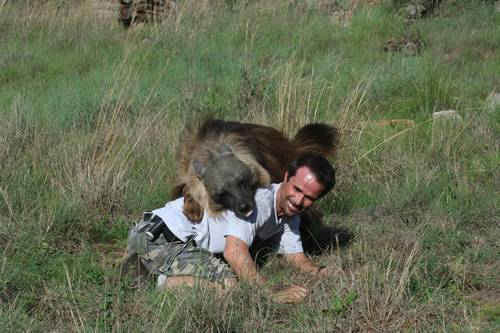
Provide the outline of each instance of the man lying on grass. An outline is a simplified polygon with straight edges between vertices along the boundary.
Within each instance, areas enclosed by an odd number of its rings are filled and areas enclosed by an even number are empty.
[[[193,224],[183,215],[183,197],[167,203],[165,207],[144,214],[143,221],[130,230],[126,264],[137,257],[151,274],[158,274],[158,285],[168,287],[183,285],[193,286],[196,279],[202,279],[210,284],[221,284],[227,287],[233,286],[238,278],[263,288],[272,299],[279,303],[300,303],[306,296],[308,292],[306,288],[295,285],[276,291],[268,288],[266,278],[258,272],[256,265],[249,252],[249,248],[257,237],[262,240],[271,239],[276,250],[289,263],[309,275],[321,277],[329,275],[334,269],[318,266],[304,253],[299,232],[300,214],[333,188],[335,183],[334,169],[324,157],[308,154],[299,158],[289,166],[282,183],[271,185],[267,188],[258,189],[255,197],[256,209],[247,219],[239,219],[233,212],[229,211],[214,217],[205,214],[201,223]],[[161,226],[164,234],[154,241],[147,240],[146,231],[156,224]],[[222,254],[225,261],[219,259],[213,254]]]

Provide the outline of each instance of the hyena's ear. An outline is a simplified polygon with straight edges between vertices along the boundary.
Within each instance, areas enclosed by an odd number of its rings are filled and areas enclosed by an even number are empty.
[[[192,167],[195,174],[198,178],[202,178],[204,176],[206,169],[205,165],[200,160],[194,159],[192,162]]]
[[[223,156],[228,155],[232,155],[234,154],[233,149],[230,144],[225,143],[221,145],[218,150],[219,154],[221,154]]]

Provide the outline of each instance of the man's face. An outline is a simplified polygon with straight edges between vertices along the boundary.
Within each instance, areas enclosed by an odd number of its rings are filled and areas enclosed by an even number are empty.
[[[278,191],[276,200],[277,214],[280,217],[292,217],[302,212],[313,205],[313,204],[321,195],[325,187],[317,181],[315,176],[307,166],[303,166],[298,168],[295,175],[290,177],[286,173],[285,179]]]

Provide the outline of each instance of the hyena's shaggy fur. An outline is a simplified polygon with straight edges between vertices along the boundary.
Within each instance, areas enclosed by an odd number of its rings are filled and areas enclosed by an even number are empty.
[[[335,127],[324,124],[312,124],[302,127],[296,134],[293,139],[289,139],[281,132],[271,127],[253,124],[247,124],[235,122],[228,122],[218,119],[208,119],[196,129],[192,129],[187,131],[177,157],[177,183],[172,195],[173,199],[184,195],[184,213],[191,222],[200,222],[203,216],[203,210],[207,210],[211,214],[216,214],[230,208],[215,203],[205,185],[193,168],[194,161],[198,160],[205,164],[210,164],[211,159],[219,155],[222,145],[229,145],[234,153],[234,156],[248,166],[255,178],[253,194],[257,187],[261,187],[273,182],[282,182],[288,164],[304,152],[320,154],[330,158],[334,156],[337,147],[338,131]],[[211,171],[217,173],[224,172],[219,170]],[[217,186],[224,187],[224,183]]]

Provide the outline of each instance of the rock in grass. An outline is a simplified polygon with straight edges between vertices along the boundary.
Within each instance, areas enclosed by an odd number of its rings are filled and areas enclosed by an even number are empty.
[[[431,14],[434,9],[438,6],[441,0],[410,0],[406,6],[400,9],[400,13],[405,17],[407,21],[410,21],[422,18]]]
[[[444,110],[442,111],[434,112],[432,118],[435,120],[442,119],[456,121],[460,122],[463,120],[459,113],[457,111],[453,110]]]
[[[494,107],[500,106],[500,93],[492,93],[488,98],[488,103],[491,107],[496,108]]]
[[[495,13],[500,13],[500,0],[498,1],[496,1],[495,6]]]
[[[423,5],[417,2],[415,3],[411,3],[409,4],[405,7],[400,10],[401,14],[403,14],[407,20],[411,20],[418,19],[422,17],[426,9]]]

